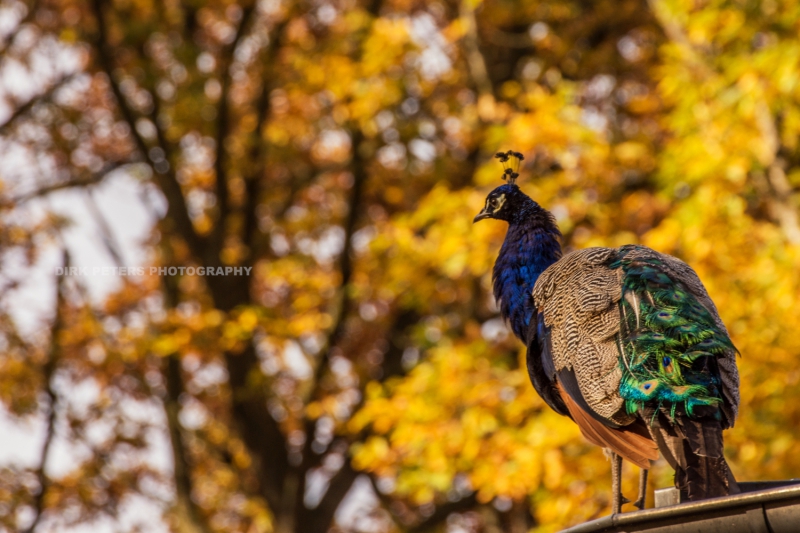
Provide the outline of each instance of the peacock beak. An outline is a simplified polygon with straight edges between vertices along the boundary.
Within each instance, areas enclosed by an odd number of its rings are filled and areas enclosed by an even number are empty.
[[[490,218],[493,214],[490,212],[485,208],[475,216],[473,220],[473,223],[475,223],[486,218]]]

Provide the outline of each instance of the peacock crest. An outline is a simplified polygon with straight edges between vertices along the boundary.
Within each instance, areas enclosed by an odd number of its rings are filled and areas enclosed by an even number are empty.
[[[504,169],[502,179],[507,181],[510,185],[515,185],[516,180],[519,176],[520,163],[525,159],[522,153],[509,150],[506,152],[497,152],[494,157],[500,161]]]

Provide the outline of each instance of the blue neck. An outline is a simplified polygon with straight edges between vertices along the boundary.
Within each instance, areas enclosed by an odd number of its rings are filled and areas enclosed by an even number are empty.
[[[494,295],[500,306],[501,315],[508,321],[515,335],[527,344],[527,330],[535,311],[532,295],[533,288],[540,274],[561,257],[561,247],[559,241],[560,233],[549,213],[542,210],[542,215],[519,222],[510,223],[507,234],[494,267],[493,275],[494,285]]]

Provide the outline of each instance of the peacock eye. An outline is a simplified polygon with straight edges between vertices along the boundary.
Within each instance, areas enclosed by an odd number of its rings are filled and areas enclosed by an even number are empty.
[[[496,199],[492,199],[490,202],[490,206],[493,207],[497,207],[498,205],[498,200]]]

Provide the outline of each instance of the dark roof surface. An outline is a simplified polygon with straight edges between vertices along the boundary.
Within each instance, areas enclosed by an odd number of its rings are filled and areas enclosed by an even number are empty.
[[[632,533],[636,532],[663,533],[800,533],[800,480],[770,482],[740,482],[741,494],[695,502],[691,502],[659,508],[613,515],[587,522],[562,531],[562,533]]]

